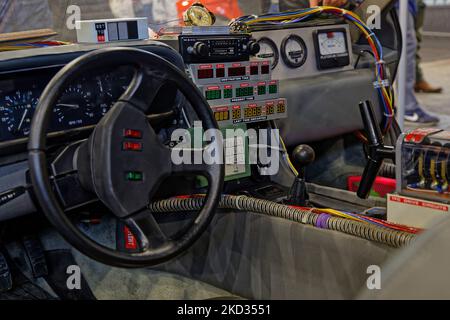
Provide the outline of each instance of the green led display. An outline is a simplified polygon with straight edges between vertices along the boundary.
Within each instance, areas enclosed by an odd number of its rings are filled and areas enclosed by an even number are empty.
[[[224,89],[224,99],[231,99],[233,94],[233,93],[232,89]]]
[[[242,88],[237,88],[236,91],[236,97],[242,97],[253,96],[254,92],[254,87],[246,87]]]
[[[269,85],[269,94],[274,94],[278,93],[278,87],[275,83],[274,85]]]
[[[266,93],[266,86],[258,86],[258,95],[265,95]]]
[[[221,90],[209,90],[205,92],[206,100],[216,100],[221,99]]]

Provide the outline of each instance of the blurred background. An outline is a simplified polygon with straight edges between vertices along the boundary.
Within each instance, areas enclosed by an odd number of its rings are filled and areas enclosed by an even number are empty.
[[[450,129],[450,0],[425,0],[426,7],[423,28],[423,41],[421,50],[422,66],[423,72],[426,80],[434,86],[443,88],[442,94],[432,94],[418,93],[418,97],[421,103],[432,112],[436,114],[441,118],[441,122],[439,126],[445,129]]]

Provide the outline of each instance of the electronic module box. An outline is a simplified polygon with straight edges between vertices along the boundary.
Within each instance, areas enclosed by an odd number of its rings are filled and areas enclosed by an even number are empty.
[[[397,151],[397,192],[402,195],[444,203],[450,203],[450,191],[449,187],[450,175],[450,132],[437,129],[419,129],[410,132],[402,136],[399,140]]]

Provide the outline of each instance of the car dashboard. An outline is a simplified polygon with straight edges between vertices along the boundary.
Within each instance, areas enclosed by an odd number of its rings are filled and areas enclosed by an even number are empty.
[[[54,107],[52,120],[49,126],[49,134],[66,133],[95,125],[110,109],[125,91],[131,81],[134,71],[128,67],[124,67],[117,70],[104,72],[92,77],[83,77],[65,89],[64,93]],[[42,93],[54,75],[59,71],[59,67],[46,67],[41,69],[4,74],[0,77],[0,143],[11,143],[23,141],[29,136],[32,119]]]
[[[359,101],[366,100],[379,101],[373,86],[373,67],[359,69],[353,64],[358,57],[350,39],[350,32],[346,25],[332,21],[330,25],[255,32],[249,40],[259,42],[261,52],[249,61],[240,60],[237,64],[232,60],[220,64],[208,62],[186,62],[186,58],[181,55],[180,41],[176,40],[122,42],[118,44],[81,44],[8,53],[3,53],[0,62],[0,221],[6,220],[31,213],[36,211],[32,197],[29,193],[30,185],[27,161],[27,144],[34,112],[39,102],[39,98],[51,79],[67,64],[86,53],[100,48],[121,46],[142,49],[159,55],[190,75],[210,105],[215,118],[222,130],[230,126],[242,128],[278,126],[288,148],[304,143],[337,137],[363,128],[362,122],[356,109]],[[54,107],[48,131],[49,149],[60,148],[89,137],[95,126],[123,94],[133,78],[134,68],[128,65],[112,70],[98,70],[77,80],[65,90]],[[257,168],[235,166],[226,169],[228,181],[259,176]],[[158,109],[163,112],[173,108],[176,92],[166,91]],[[195,121],[188,110],[180,116],[187,123]],[[248,156],[247,146],[233,156],[244,158]],[[255,63],[253,59],[260,59],[256,67],[257,73],[253,74]],[[229,73],[242,69],[242,74]],[[333,110],[340,109],[339,116]],[[333,60],[336,55],[343,59]],[[270,72],[263,72],[270,66]],[[326,52],[330,48],[337,51]]]

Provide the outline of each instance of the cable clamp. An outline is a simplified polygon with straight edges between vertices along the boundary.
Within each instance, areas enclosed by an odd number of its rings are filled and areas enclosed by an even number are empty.
[[[388,114],[384,113],[384,116],[387,118],[393,118],[396,116],[393,114]]]
[[[389,79],[386,79],[382,80],[374,81],[373,84],[375,89],[386,88],[390,87],[390,83]]]

